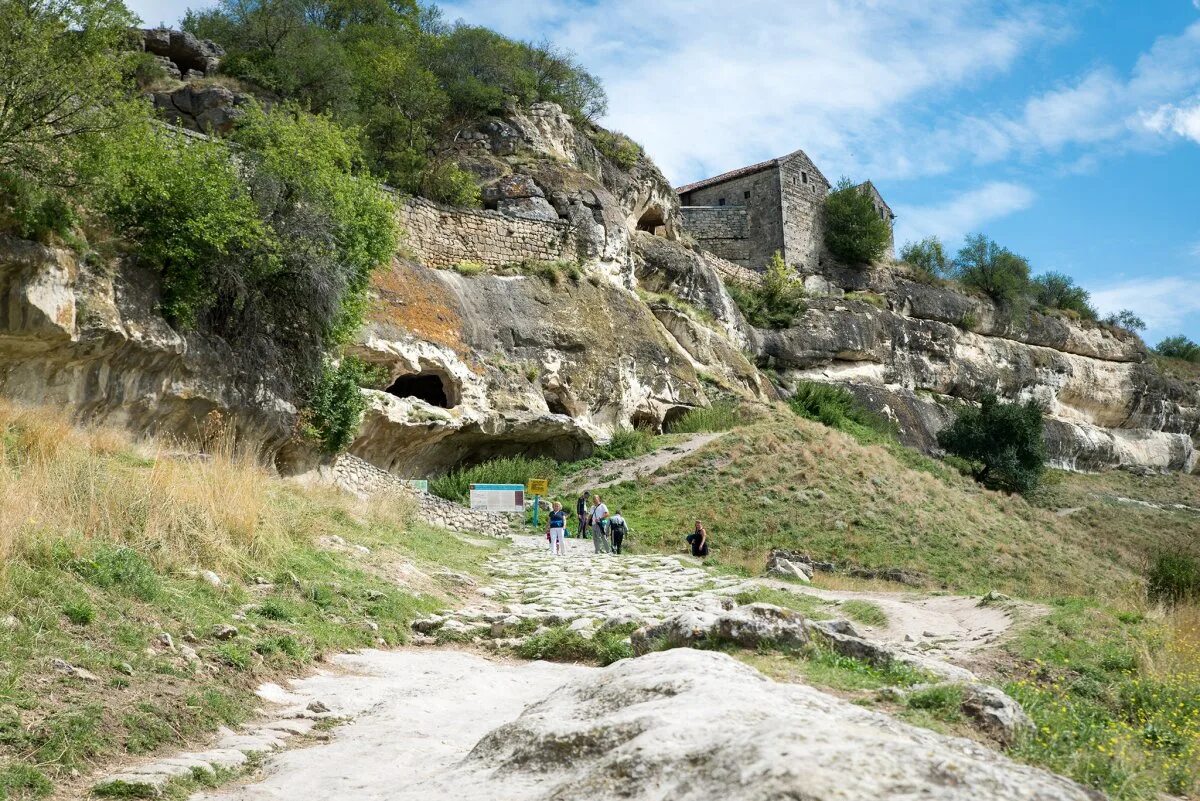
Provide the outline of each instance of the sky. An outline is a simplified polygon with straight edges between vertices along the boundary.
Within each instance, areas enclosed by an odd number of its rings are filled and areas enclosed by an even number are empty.
[[[1147,321],[1147,343],[1181,332],[1200,342],[1200,0],[1083,0],[1050,4],[972,0],[736,0],[456,0],[439,4],[447,18],[487,26],[519,39],[551,41],[570,50],[607,87],[610,111],[601,122],[638,140],[675,186],[803,148],[829,178],[872,179],[896,213],[897,244],[935,234],[955,250],[967,233],[982,232],[1030,260],[1035,272],[1062,271],[1087,288],[1102,313],[1130,307]],[[189,4],[172,0],[132,0],[129,4],[148,24],[175,23]]]

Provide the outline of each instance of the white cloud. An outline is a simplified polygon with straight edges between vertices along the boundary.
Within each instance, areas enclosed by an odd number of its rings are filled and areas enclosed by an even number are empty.
[[[1151,113],[1144,115],[1142,121],[1146,128],[1161,134],[1171,133],[1200,143],[1200,96],[1182,105],[1164,104]]]
[[[1092,292],[1091,299],[1102,314],[1128,308],[1137,313],[1147,324],[1147,336],[1151,340],[1177,332],[1189,317],[1200,314],[1200,278],[1192,276],[1166,276],[1147,280],[1131,280]]]
[[[546,36],[575,52],[604,81],[613,103],[606,123],[640,140],[671,179],[677,183],[804,147],[832,177],[844,172],[859,177],[922,173],[947,168],[938,152],[905,152],[908,134],[899,120],[919,99],[989,78],[1007,69],[1034,41],[1054,33],[1040,10],[1002,11],[985,0],[950,0],[936,4],[907,3],[902,0],[862,0],[839,3],[791,3],[752,0],[736,3],[695,0],[613,0],[589,5],[561,0],[464,0],[442,4],[447,18],[461,17],[525,39]]]
[[[896,209],[897,219],[896,240],[898,244],[932,235],[937,236],[944,241],[953,241],[965,234],[977,230],[986,222],[1028,208],[1035,200],[1035,193],[1026,186],[1008,182],[992,182],[972,190],[961,193],[942,203],[926,206],[901,206]]]

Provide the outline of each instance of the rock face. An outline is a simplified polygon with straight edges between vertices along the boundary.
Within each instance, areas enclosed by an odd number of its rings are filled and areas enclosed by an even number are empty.
[[[221,47],[212,41],[199,39],[191,33],[169,29],[158,28],[140,30],[142,46],[144,50],[168,61],[175,66],[176,71],[185,75],[190,71],[196,73],[199,78],[216,71],[225,52]]]
[[[916,797],[932,799],[1038,799],[1056,801],[1095,799],[1093,794],[1069,780],[1016,763],[976,743],[919,729],[803,686],[775,684],[725,654],[679,649],[619,662],[596,676],[572,679],[510,723],[491,732],[439,785],[466,788],[461,798],[517,799],[596,798],[758,801],[783,798],[852,799]],[[442,797],[431,787],[430,797]]]
[[[897,422],[905,442],[929,450],[936,449],[936,432],[952,420],[958,407],[991,392],[1013,401],[1036,400],[1047,410],[1047,440],[1052,462],[1064,468],[1093,470],[1129,464],[1163,470],[1191,470],[1197,459],[1195,443],[1200,436],[1200,388],[1163,376],[1153,367],[1141,342],[1096,325],[1090,327],[1035,312],[1018,322],[1009,321],[988,302],[947,288],[916,283],[888,269],[832,272],[822,277],[834,287],[861,294],[813,299],[795,325],[783,331],[755,331],[753,344],[760,363],[777,369],[785,387],[803,379],[846,384],[870,407]]]

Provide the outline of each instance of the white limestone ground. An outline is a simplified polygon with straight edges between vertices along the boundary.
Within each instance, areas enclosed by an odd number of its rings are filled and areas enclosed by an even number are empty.
[[[292,704],[320,698],[337,713],[355,716],[329,743],[277,755],[263,780],[196,797],[196,801],[505,801],[726,800],[911,798],[1077,801],[1094,797],[1073,782],[1014,762],[976,743],[919,729],[804,686],[778,684],[723,654],[683,648],[624,661],[603,669],[540,663],[511,664],[461,652],[412,648],[393,652],[369,651],[337,660],[354,675],[324,673],[296,683],[285,697]]]
[[[226,765],[242,764],[246,753],[278,749],[291,725],[312,726],[309,718],[330,715],[351,718],[328,743],[275,754],[261,779],[198,798],[226,801],[311,798],[380,800],[573,799],[781,798],[800,788],[812,799],[883,797],[906,787],[923,798],[977,798],[976,786],[990,798],[1083,798],[1070,783],[1012,763],[977,745],[924,732],[808,688],[775,684],[724,655],[679,649],[599,668],[494,659],[448,649],[422,648],[339,656],[333,669],[282,687],[263,687],[263,699],[282,705],[281,720],[252,727],[244,736],[226,732],[217,750],[239,750]],[[712,575],[681,557],[654,555],[595,555],[590,540],[568,540],[568,556],[551,556],[541,537],[520,537],[491,559],[492,580],[478,589],[480,604],[413,624],[416,630],[495,646],[514,645],[536,627],[569,624],[588,637],[601,626],[625,623],[650,624],[685,613],[706,617],[734,605],[731,597],[754,582]],[[1001,609],[954,596],[819,591],[789,584],[788,589],[823,594],[829,601],[861,596],[881,604],[892,622],[880,633],[898,657],[955,681],[973,681],[971,673],[934,658],[903,639],[910,630],[952,625],[969,632],[962,617],[969,606],[997,631],[1012,623]],[[196,754],[125,768],[118,778],[157,787],[197,765]],[[981,639],[962,644],[966,650],[982,647]],[[841,760],[855,769],[827,768]]]

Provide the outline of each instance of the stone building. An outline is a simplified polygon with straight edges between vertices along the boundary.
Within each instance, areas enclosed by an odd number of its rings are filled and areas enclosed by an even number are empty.
[[[816,272],[822,248],[821,210],[831,184],[814,163],[801,149],[790,154],[728,172],[677,188],[685,231],[704,249],[737,265],[762,271],[777,250],[788,263],[803,271]],[[859,186],[872,197],[877,213],[890,223],[895,216],[876,188],[869,181]]]

